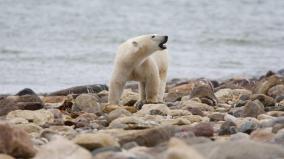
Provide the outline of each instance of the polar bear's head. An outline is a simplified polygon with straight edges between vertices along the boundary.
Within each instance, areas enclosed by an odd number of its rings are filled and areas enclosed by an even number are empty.
[[[154,52],[156,51],[163,50],[167,48],[166,43],[168,39],[168,36],[164,36],[155,34],[147,34],[149,35],[144,35],[132,38],[127,41],[128,48],[130,44],[131,46],[132,44],[132,48],[137,51],[135,51],[131,50],[134,52],[139,52],[147,53],[147,55],[149,55]]]

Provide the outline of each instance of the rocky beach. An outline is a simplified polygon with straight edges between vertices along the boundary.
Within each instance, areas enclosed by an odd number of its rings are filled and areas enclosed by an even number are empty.
[[[26,88],[13,95],[0,95],[0,113],[1,117],[0,128],[0,159],[7,159],[19,158],[50,159],[146,159],[246,159],[280,159],[284,157],[284,70],[276,72],[269,71],[265,75],[251,79],[235,78],[222,81],[212,81],[204,78],[187,80],[183,79],[172,79],[167,84],[165,102],[157,104],[146,104],[138,111],[134,106],[139,97],[136,84],[129,83],[125,88],[119,105],[107,105],[108,91],[107,85],[93,85],[73,87],[51,93],[37,94],[31,89]]]

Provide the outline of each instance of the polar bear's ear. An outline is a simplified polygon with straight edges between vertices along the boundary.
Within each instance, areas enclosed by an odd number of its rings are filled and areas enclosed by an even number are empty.
[[[138,43],[136,41],[132,41],[133,46],[138,47]]]

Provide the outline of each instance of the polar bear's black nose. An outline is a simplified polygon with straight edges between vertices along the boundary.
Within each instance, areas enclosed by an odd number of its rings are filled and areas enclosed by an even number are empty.
[[[164,40],[166,43],[168,40],[168,36],[164,36],[165,39]]]

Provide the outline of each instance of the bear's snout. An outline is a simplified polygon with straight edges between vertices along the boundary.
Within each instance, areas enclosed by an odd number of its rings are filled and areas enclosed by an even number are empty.
[[[166,43],[168,40],[168,36],[163,36],[163,40],[162,41],[159,45],[160,48],[162,49],[166,49],[167,47],[166,48]]]

